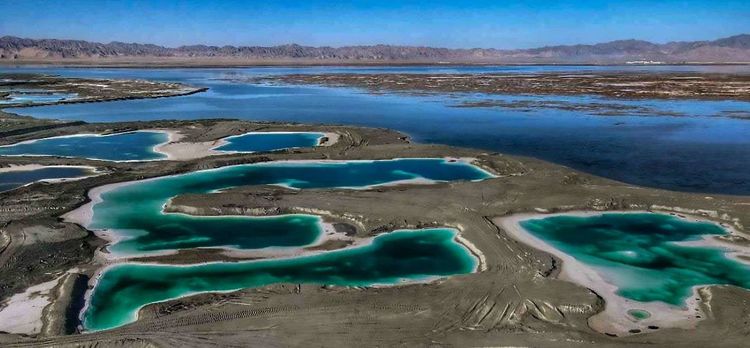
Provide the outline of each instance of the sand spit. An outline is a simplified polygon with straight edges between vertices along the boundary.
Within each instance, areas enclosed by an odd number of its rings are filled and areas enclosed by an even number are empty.
[[[152,129],[152,131],[162,132],[168,134],[168,142],[153,147],[155,152],[166,155],[168,160],[184,161],[216,155],[222,154],[221,152],[212,150],[227,143],[223,139],[207,142],[181,142],[180,140],[184,138],[184,134],[179,131],[170,129]]]
[[[10,172],[25,171],[29,171],[47,168],[84,168],[92,170],[92,171],[96,171],[97,168],[92,166],[74,165],[49,165],[29,164],[19,165],[11,164],[7,167],[0,167],[0,173]]]
[[[331,146],[337,143],[341,135],[335,132],[323,132],[324,136],[327,140],[321,138],[319,142],[318,146]]]
[[[34,164],[22,165],[18,165],[12,164],[7,167],[0,167],[0,173],[10,172],[23,171],[28,171],[41,169],[50,167],[54,167],[53,166],[49,166]]]
[[[686,301],[684,308],[657,301],[647,302],[639,302],[622,297],[617,294],[618,287],[610,283],[596,270],[529,233],[519,225],[522,221],[563,215],[568,216],[590,217],[610,213],[653,213],[648,211],[576,211],[552,214],[520,214],[497,218],[492,221],[499,226],[515,239],[523,243],[551,254],[562,260],[561,270],[558,276],[559,279],[575,283],[594,291],[606,301],[605,311],[589,318],[589,326],[593,329],[600,332],[622,336],[645,331],[649,327],[693,329],[701,319],[706,317],[701,306],[701,294],[710,290],[711,284],[693,287],[692,294]],[[707,236],[704,240],[688,242],[693,246],[703,246],[716,247],[717,243],[712,236]],[[634,309],[649,312],[650,316],[644,319],[636,320],[627,312]],[[675,214],[669,214],[690,221],[703,222],[715,222],[707,220]],[[729,228],[728,233],[734,232]]]
[[[186,136],[179,131],[171,129],[150,129],[150,131],[156,131],[166,133],[169,138],[167,142],[154,147],[155,152],[166,155],[168,160],[184,161],[189,160],[212,156],[235,153],[253,153],[250,151],[222,151],[216,149],[227,144],[229,139],[250,134],[285,134],[306,133],[304,132],[288,132],[280,131],[258,132],[248,132],[211,141],[203,142],[185,142],[181,141]],[[326,141],[318,144],[318,146],[331,146],[335,144],[341,136],[337,133],[333,132],[324,132],[320,139],[326,138]]]

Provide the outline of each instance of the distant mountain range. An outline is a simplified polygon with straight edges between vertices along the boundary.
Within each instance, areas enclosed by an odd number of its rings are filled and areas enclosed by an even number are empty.
[[[149,44],[114,42],[104,44],[79,40],[29,39],[8,36],[0,37],[0,63],[49,63],[118,64],[137,63],[227,65],[276,63],[329,64],[450,63],[550,63],[572,64],[667,63],[725,63],[750,62],[750,35],[744,34],[711,41],[674,42],[659,44],[637,40],[621,40],[591,45],[572,45],[548,46],[539,48],[507,50],[478,48],[470,49],[455,49],[411,46],[378,45],[368,46],[322,47],[301,46],[294,44],[267,47],[257,46],[222,46],[192,45],[173,48]]]

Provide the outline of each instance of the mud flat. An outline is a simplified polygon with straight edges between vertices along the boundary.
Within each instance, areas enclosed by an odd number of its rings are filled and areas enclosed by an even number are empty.
[[[54,280],[33,286],[29,288],[24,292],[13,296],[5,301],[0,308],[0,331],[22,334],[37,334],[41,332],[43,325],[42,319],[44,310],[51,302],[50,298],[54,288],[58,285],[60,278]]]
[[[255,80],[263,81],[332,86],[359,87],[374,91],[435,92],[459,92],[499,94],[562,95],[598,95],[614,98],[687,99],[734,100],[750,101],[750,76],[746,75],[663,73],[542,73],[538,74],[336,74],[310,75],[304,74],[264,77]]]
[[[0,75],[0,89],[10,91],[18,90],[22,91],[27,90],[41,91],[41,93],[70,95],[74,97],[69,99],[45,100],[28,103],[22,102],[14,103],[7,101],[0,106],[5,107],[21,107],[106,101],[149,98],[156,98],[186,95],[202,92],[207,88],[194,87],[177,83],[157,82],[142,80],[112,80],[100,79],[66,78],[56,76],[40,74],[20,74],[6,73]]]

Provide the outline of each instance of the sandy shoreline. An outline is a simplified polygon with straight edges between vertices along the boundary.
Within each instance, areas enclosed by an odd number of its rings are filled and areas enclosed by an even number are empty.
[[[101,197],[102,194],[120,187],[130,185],[145,180],[137,180],[135,181],[131,181],[109,184],[95,187],[89,190],[87,194],[90,200],[89,202],[75,209],[60,216],[64,221],[74,223],[82,226],[88,228],[91,223],[93,216],[93,206],[103,201]]]
[[[154,131],[166,133],[168,136],[168,141],[164,143],[154,146],[153,151],[167,156],[167,160],[183,161],[212,156],[239,153],[256,153],[252,151],[222,151],[217,149],[225,145],[229,144],[229,139],[254,134],[287,134],[310,133],[320,134],[319,142],[316,146],[331,146],[335,144],[341,136],[337,133],[333,132],[294,132],[288,131],[248,132],[237,135],[229,136],[212,141],[202,142],[182,142],[185,136],[181,132],[171,129],[150,129],[147,131]],[[329,139],[324,143],[319,143],[324,136]],[[291,147],[285,149],[293,149],[298,147]]]
[[[36,164],[20,165],[14,165],[12,164],[8,167],[4,167],[0,168],[0,173],[31,171],[49,168],[78,168],[87,169],[89,173],[88,175],[73,177],[49,178],[41,179],[16,187],[1,192],[8,192],[23,187],[29,186],[36,183],[46,183],[51,184],[58,183],[81,180],[105,174],[97,168],[92,166],[78,165],[40,165]]]
[[[221,151],[216,149],[227,144],[227,139],[238,137],[250,134],[260,134],[277,133],[284,134],[307,133],[316,133],[321,134],[319,142],[316,146],[331,146],[337,143],[340,137],[339,133],[333,132],[286,132],[282,131],[274,132],[250,132],[206,142],[183,142],[181,141],[186,136],[179,131],[174,129],[154,128],[108,134],[85,133],[57,136],[28,140],[6,145],[0,145],[0,148],[33,143],[44,140],[77,137],[105,137],[140,132],[155,132],[167,134],[168,138],[167,141],[153,146],[152,150],[156,153],[164,155],[166,160],[185,161],[206,157],[220,155],[236,153],[255,153],[251,151]],[[164,159],[150,159],[146,160],[116,160],[110,162],[140,162],[164,160]],[[3,155],[6,156],[47,156],[70,157],[72,156],[46,155],[20,154],[22,155]],[[324,143],[319,143],[325,137],[329,139]],[[93,160],[102,160],[97,158],[85,158]],[[0,168],[1,172],[5,168]]]
[[[321,215],[314,215],[320,218],[322,233],[314,242],[306,246],[286,248],[282,247],[272,247],[254,250],[243,250],[230,247],[215,247],[198,249],[221,249],[225,255],[230,257],[249,258],[263,258],[263,260],[245,261],[240,262],[268,261],[309,256],[340,250],[348,250],[369,245],[373,242],[376,237],[362,238],[354,238],[337,231],[332,224],[324,221]],[[93,188],[88,192],[89,202],[61,216],[65,221],[76,223],[87,228],[91,225],[93,217],[93,207],[102,201],[102,195],[112,190],[141,182],[162,179],[166,177],[184,175],[183,173],[140,180],[109,184]],[[122,264],[133,263],[154,264],[150,263],[128,261],[128,259],[173,254],[179,250],[164,250],[156,253],[160,255],[147,254],[129,255],[114,255],[110,253],[99,253],[99,262],[103,267],[98,268],[89,283],[90,288],[84,296],[85,304],[80,316],[82,320],[89,303],[89,299],[101,276],[111,267]],[[463,246],[476,261],[476,266],[473,272],[478,272],[486,270],[486,262],[482,253],[477,247],[460,235],[460,230],[453,228],[449,228],[455,231],[454,241]],[[344,160],[292,160],[290,161],[278,161],[236,165],[197,171],[202,172],[221,170],[228,167],[258,165],[277,165],[281,162],[292,165],[298,163],[314,163],[353,162]],[[94,230],[97,236],[107,241],[109,246],[114,244],[126,236],[118,235],[116,231],[106,230]],[[352,243],[343,248],[332,250],[316,250],[311,248],[321,245],[330,240],[344,240]],[[470,164],[476,159],[470,158],[443,158],[448,161],[465,162]],[[417,179],[401,180],[399,183],[425,183]],[[183,265],[172,265],[160,264],[167,266],[184,267],[200,265],[205,263]],[[431,277],[418,282],[430,282],[443,277]],[[239,215],[238,218],[258,218],[258,217]],[[386,284],[390,286],[414,282],[410,281],[396,284]],[[378,160],[362,160],[361,162],[380,161]],[[491,177],[495,177],[492,173],[486,173]],[[233,215],[216,217],[235,217]]]
[[[319,163],[323,164],[330,163],[366,162],[387,161],[405,159],[436,159],[434,158],[392,158],[394,159],[372,160],[283,160],[245,164],[233,165],[201,170],[188,173],[184,173],[162,176],[139,180],[114,183],[95,187],[89,190],[87,194],[91,201],[61,216],[66,221],[78,224],[84,227],[88,227],[91,223],[93,215],[93,206],[102,201],[101,195],[112,190],[128,185],[176,176],[222,170],[233,167],[242,166],[274,166],[287,164],[289,165],[315,163]],[[437,181],[420,178],[401,180],[389,183],[357,187],[354,189],[365,189],[382,186],[405,184],[433,184]],[[491,178],[498,177],[494,174],[484,169],[473,164],[477,160],[474,158],[458,158],[444,157],[443,160],[461,162],[472,165],[486,173]]]
[[[599,272],[529,233],[520,226],[520,222],[531,219],[546,218],[559,215],[585,217],[596,216],[609,213],[656,213],[648,211],[574,211],[570,212],[547,214],[520,214],[497,218],[492,220],[515,239],[534,248],[547,252],[562,260],[562,265],[558,278],[567,281],[586,287],[600,295],[606,302],[605,310],[600,313],[589,318],[589,326],[599,332],[616,334],[619,336],[633,334],[630,330],[636,329],[643,333],[649,326],[682,328],[687,329],[695,328],[697,322],[706,317],[701,309],[699,290],[709,288],[711,284],[692,287],[692,296],[688,297],[684,308],[657,301],[647,302],[639,302],[622,297],[617,294],[618,287],[608,282]],[[687,242],[694,246],[709,246],[716,247],[720,243],[711,236],[707,236],[701,240]],[[690,221],[707,222],[715,223],[730,233],[734,232],[718,223],[708,220],[677,214],[660,212]],[[650,317],[638,321],[626,313],[631,309],[644,310],[650,313]],[[726,248],[727,244],[720,244]]]
[[[154,133],[152,132],[165,133],[169,136],[171,135],[165,130],[151,129],[141,129],[143,130],[126,131],[109,134],[87,133],[82,133],[67,135],[56,136],[34,139],[27,140],[16,143],[4,145],[0,145],[0,148],[33,143],[44,140],[64,138],[85,137],[106,137],[115,136],[133,133],[145,132]],[[10,157],[46,157],[79,158],[92,160],[122,163],[133,162],[146,162],[164,160],[162,159],[147,159],[125,160],[113,160],[91,157],[83,157],[46,154],[7,154],[1,156]],[[154,146],[154,152],[161,153],[155,149],[162,145],[169,143],[169,139],[166,143],[158,144]]]
[[[181,132],[171,129],[151,129],[151,131],[156,131],[168,134],[167,142],[154,146],[153,151],[165,155],[168,160],[184,161],[221,154],[221,152],[212,149],[223,145],[227,142],[223,139],[207,142],[180,142],[185,137]]]
[[[376,236],[365,238],[351,238],[335,230],[332,224],[321,221],[323,232],[319,239],[327,235],[337,235],[346,239],[350,239],[354,242],[346,247],[333,250],[309,250],[305,248],[282,248],[272,247],[254,250],[243,250],[239,249],[225,250],[225,255],[247,257],[256,257],[272,256],[259,260],[239,260],[240,263],[269,262],[317,255],[365,247],[370,245],[380,236],[400,231],[408,231],[413,232],[425,230],[421,229],[407,230],[401,229],[383,233]],[[103,267],[97,269],[89,282],[89,287],[84,296],[84,305],[79,314],[79,319],[83,323],[85,318],[85,314],[90,304],[90,300],[102,276],[111,268],[124,265],[141,265],[171,267],[192,267],[213,264],[228,263],[223,261],[215,261],[185,264],[170,264],[123,260],[108,263]],[[459,229],[448,227],[438,227],[437,229],[448,229],[454,231],[454,242],[463,246],[476,261],[476,265],[472,273],[485,270],[484,255],[475,246],[462,237]],[[430,283],[447,277],[445,276],[429,276],[418,279],[402,279],[395,283],[372,283],[372,287],[389,286],[398,286],[422,283]],[[229,290],[191,292],[160,301],[149,303],[139,308],[129,322],[135,322],[138,318],[138,314],[142,308],[154,304],[206,293],[228,293],[244,289],[238,288]],[[286,254],[278,253],[279,250],[289,250],[296,249],[297,252]],[[322,244],[315,241],[315,245]]]
[[[47,168],[82,168],[89,169],[93,172],[96,172],[97,168],[92,166],[80,165],[50,165],[28,164],[19,165],[11,164],[7,167],[0,167],[0,173],[12,172],[23,171],[29,171]]]

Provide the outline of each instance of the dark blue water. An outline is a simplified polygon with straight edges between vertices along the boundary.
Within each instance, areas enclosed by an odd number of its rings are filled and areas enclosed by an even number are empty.
[[[0,147],[0,156],[7,155],[43,155],[97,159],[115,161],[135,161],[165,159],[165,155],[154,151],[154,146],[168,141],[168,134],[161,132],[138,131],[138,132],[121,133],[110,135],[97,135],[93,134],[47,138],[14,144]]]
[[[311,147],[317,146],[324,135],[323,133],[305,132],[279,132],[257,133],[254,132],[225,138],[226,144],[216,148],[214,150],[229,152],[249,152],[272,151],[281,149]]]
[[[5,68],[0,71],[55,73],[67,76],[113,78],[135,78],[182,82],[211,88],[208,92],[183,97],[14,109],[10,111],[45,118],[80,119],[93,122],[166,119],[188,119],[218,117],[234,117],[243,119],[360,125],[393,128],[410,134],[416,141],[479,148],[506,153],[536,157],[597,175],[633,184],[683,191],[736,194],[750,194],[750,121],[728,117],[730,112],[749,112],[750,103],[729,101],[664,100],[625,101],[594,97],[452,95],[440,96],[373,95],[354,89],[299,86],[273,86],[227,81],[262,75],[292,73],[359,72],[469,73],[502,72],[534,73],[548,71],[596,71],[609,70],[727,72],[749,73],[749,67],[559,67],[450,67],[328,68],[152,69]],[[585,104],[591,102],[647,107],[647,111],[615,116],[601,116],[593,113],[545,108],[528,111],[500,108],[454,108],[462,100],[482,100],[487,98],[522,101],[559,101]],[[683,116],[663,116],[665,112],[678,113]]]
[[[33,104],[57,102],[63,100],[69,100],[77,98],[77,93],[51,93],[44,91],[23,91],[13,90],[7,98],[8,99],[0,99],[0,105],[7,104]]]
[[[4,172],[0,173],[0,192],[9,190],[42,180],[69,178],[76,178],[86,176],[91,174],[90,169],[81,167],[50,167],[31,170]]]

